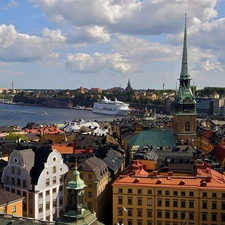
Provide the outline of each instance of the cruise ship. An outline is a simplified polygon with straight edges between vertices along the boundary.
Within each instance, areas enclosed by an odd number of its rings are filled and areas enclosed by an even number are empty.
[[[123,102],[119,101],[115,98],[115,101],[114,101],[107,99],[104,95],[104,98],[99,102],[94,103],[93,109],[93,113],[105,114],[109,115],[113,115],[126,116],[130,111],[129,106],[130,105]]]

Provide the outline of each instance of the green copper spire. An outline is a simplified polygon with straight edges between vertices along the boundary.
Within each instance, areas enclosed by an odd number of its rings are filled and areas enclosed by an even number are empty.
[[[183,50],[182,65],[181,70],[180,79],[184,79],[189,77],[190,75],[189,76],[188,65],[188,61],[187,46],[187,27],[186,29],[187,23],[187,14],[185,14],[185,22],[184,37]]]

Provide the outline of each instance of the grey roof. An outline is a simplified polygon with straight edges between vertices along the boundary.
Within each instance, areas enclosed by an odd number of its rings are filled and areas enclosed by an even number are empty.
[[[90,157],[92,158],[89,158],[78,165],[78,170],[81,171],[91,171],[95,173],[96,177],[97,180],[99,181],[104,177],[107,172],[108,174],[108,168],[106,164],[103,160],[100,159],[95,157]]]
[[[21,156],[24,162],[25,166],[26,170],[27,168],[27,170],[29,174],[31,169],[34,165],[34,158],[35,154],[32,149],[26,149],[22,150],[16,150]]]
[[[116,151],[112,149],[110,149],[107,154],[107,155],[103,160],[107,165],[109,169],[113,171],[114,172],[121,167],[121,165],[124,161],[124,157],[121,153]]]
[[[8,204],[12,202],[14,202],[24,199],[24,197],[10,192],[6,191],[2,189],[0,189],[0,206],[2,206]]]

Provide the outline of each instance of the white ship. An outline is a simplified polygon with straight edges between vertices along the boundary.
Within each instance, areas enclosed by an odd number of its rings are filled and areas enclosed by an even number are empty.
[[[130,111],[129,106],[130,105],[123,102],[119,101],[115,98],[115,101],[112,101],[108,99],[104,96],[104,98],[99,102],[94,103],[93,109],[93,113],[105,114],[110,115],[115,115],[126,116]]]

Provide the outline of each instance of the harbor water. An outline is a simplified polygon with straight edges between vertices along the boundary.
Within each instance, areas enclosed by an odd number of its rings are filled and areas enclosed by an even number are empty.
[[[100,114],[96,114],[91,111],[85,110],[79,110],[71,108],[53,108],[33,106],[20,105],[8,104],[0,104],[0,126],[6,126],[17,125],[23,128],[29,122],[33,122],[39,124],[61,124],[66,121],[70,121],[76,119],[82,119],[86,121],[111,121],[122,118],[122,116],[104,115]]]

